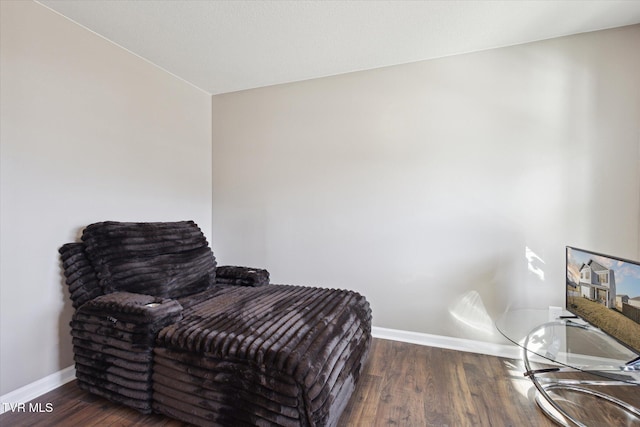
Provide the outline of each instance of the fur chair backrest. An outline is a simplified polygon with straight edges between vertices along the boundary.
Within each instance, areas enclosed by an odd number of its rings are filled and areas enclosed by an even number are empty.
[[[179,298],[205,290],[215,283],[216,260],[205,237],[199,227],[192,221],[144,223],[106,221],[89,225],[83,230],[82,243],[64,245],[60,250],[72,300],[75,306],[100,294],[106,294],[121,291],[143,294],[164,298]],[[86,275],[79,274],[78,279],[74,279],[74,269],[78,271],[86,271]],[[76,289],[82,289],[76,293],[72,290],[71,277]],[[95,274],[90,278],[91,268]]]

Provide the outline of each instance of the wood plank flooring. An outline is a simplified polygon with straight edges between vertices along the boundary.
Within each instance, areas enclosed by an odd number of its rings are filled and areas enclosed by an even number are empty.
[[[435,426],[439,427],[482,426],[555,426],[542,413],[531,399],[531,382],[522,375],[522,368],[518,361],[489,356],[378,339],[374,339],[371,353],[360,382],[340,421],[340,427],[355,426]],[[45,411],[49,405],[51,412],[6,412],[0,416],[0,426],[155,426],[178,427],[186,424],[158,415],[142,415],[135,411],[81,391],[73,381],[34,400]]]
[[[542,414],[528,395],[532,383],[522,375],[522,369],[517,361],[489,356],[383,340],[374,340],[373,351],[361,382],[341,419],[341,426],[538,426],[542,427],[555,425]]]

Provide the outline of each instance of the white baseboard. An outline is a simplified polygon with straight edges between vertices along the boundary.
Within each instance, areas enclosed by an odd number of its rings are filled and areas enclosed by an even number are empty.
[[[502,344],[436,335],[400,330],[391,329],[373,326],[372,329],[372,336],[376,338],[398,341],[421,345],[482,354],[513,359],[519,359],[521,356],[519,348],[514,345]]]
[[[75,379],[75,366],[70,366],[27,385],[1,396],[0,397],[0,415],[10,408],[10,404],[26,403],[35,399],[38,397]]]
[[[519,349],[515,346],[436,335],[377,327],[372,327],[372,337],[383,339],[405,342],[415,344],[490,355],[495,356],[516,359],[520,357]],[[42,395],[75,379],[75,369],[73,365],[4,395],[0,396],[0,415],[11,407],[7,404],[26,403]]]

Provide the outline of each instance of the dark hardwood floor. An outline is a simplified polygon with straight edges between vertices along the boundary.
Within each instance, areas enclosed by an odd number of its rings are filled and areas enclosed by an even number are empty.
[[[341,420],[341,426],[524,426],[554,426],[528,397],[531,384],[522,374],[522,369],[518,361],[477,354],[384,340],[374,340],[373,351],[360,383]]]
[[[531,398],[531,382],[522,375],[522,368],[518,361],[489,356],[378,339],[374,339],[371,354],[358,386],[341,419],[340,426],[521,426],[555,426],[541,412]],[[158,415],[145,415],[81,391],[73,381],[32,401],[44,412],[6,412],[0,416],[0,426],[182,426],[186,424]]]

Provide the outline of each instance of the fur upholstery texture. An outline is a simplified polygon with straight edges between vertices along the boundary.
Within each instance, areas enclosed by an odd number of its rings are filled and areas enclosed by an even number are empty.
[[[232,287],[217,287],[189,298],[190,307],[185,307],[182,320],[163,329],[158,336],[156,351],[156,364],[161,364],[164,369],[156,369],[154,375],[155,388],[154,393],[155,409],[173,416],[179,411],[183,419],[189,414],[188,421],[195,424],[239,425],[243,422],[249,425],[335,425],[356,383],[369,347],[371,314],[368,303],[361,295],[350,291],[281,285],[270,285],[258,288]],[[213,401],[202,402],[203,393],[212,396]]]
[[[334,426],[353,391],[367,357],[371,341],[371,310],[365,298],[353,291],[270,284],[267,270],[232,266],[216,267],[215,259],[200,229],[191,221],[169,223],[131,223],[103,222],[90,225],[83,231],[82,242],[63,245],[59,250],[70,295],[75,311],[71,325],[78,383],[81,388],[146,413],[154,411],[197,425],[208,426],[271,425],[294,426]]]
[[[182,308],[177,301],[168,299],[163,300],[153,296],[123,292],[117,292],[98,297],[80,306],[74,314],[71,323],[77,379],[81,388],[114,401],[126,404],[142,412],[151,412],[153,355],[153,348],[157,334],[164,327],[182,318]]]
[[[191,221],[166,223],[129,223],[105,222],[93,224],[85,228],[82,237],[87,255],[95,270],[104,293],[126,291],[163,297],[176,298],[192,294],[206,289],[215,282],[215,259],[201,230]]]
[[[61,257],[62,265],[73,307],[76,308],[86,302],[95,298],[103,293],[94,270],[84,251],[84,245],[80,243],[69,243],[62,246],[59,251]]]
[[[260,286],[269,284],[269,274],[267,270],[235,266],[221,266],[216,269],[216,284],[221,284],[247,286]]]

